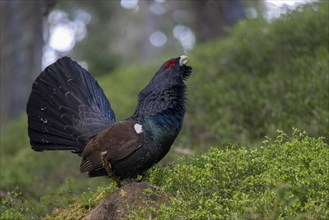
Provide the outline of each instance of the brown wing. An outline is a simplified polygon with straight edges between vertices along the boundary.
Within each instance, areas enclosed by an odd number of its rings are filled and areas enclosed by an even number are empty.
[[[80,166],[80,171],[85,172],[97,169],[102,167],[101,153],[105,151],[107,152],[107,159],[110,163],[114,163],[128,156],[138,149],[141,145],[142,141],[142,133],[137,133],[134,128],[134,127],[137,122],[132,120],[127,121],[117,122],[113,124],[102,132],[89,142],[82,153],[83,160]]]

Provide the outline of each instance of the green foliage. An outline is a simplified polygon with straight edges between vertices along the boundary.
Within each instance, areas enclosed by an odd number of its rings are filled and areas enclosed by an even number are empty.
[[[36,219],[34,215],[31,214],[34,213],[34,209],[31,205],[23,196],[20,190],[18,189],[13,190],[15,191],[9,192],[5,195],[0,195],[2,196],[0,210],[0,214],[1,212],[0,218],[1,220],[16,219],[28,220],[29,219]]]
[[[288,130],[292,127],[307,131],[312,135],[325,137],[327,143],[329,139],[328,127],[329,121],[329,92],[329,74],[328,53],[329,44],[328,1],[324,1],[317,6],[308,6],[293,12],[272,23],[259,19],[240,22],[231,32],[227,38],[199,46],[191,55],[194,72],[188,83],[189,95],[189,106],[181,140],[181,144],[191,146],[206,146],[214,141],[229,142],[238,142],[244,144],[257,143],[266,135],[273,135],[276,129]]]
[[[266,138],[261,147],[250,149],[233,145],[226,145],[213,148],[207,153],[192,157],[184,157],[178,162],[162,168],[153,168],[148,174],[146,180],[161,187],[165,191],[171,194],[169,205],[162,205],[161,209],[151,210],[156,213],[158,219],[185,219],[188,215],[189,219],[228,219],[232,218],[245,219],[261,219],[268,218],[272,219],[293,218],[329,219],[329,160],[329,145],[324,142],[322,138],[312,138],[301,132],[295,130],[291,137],[280,131],[276,139]],[[132,212],[131,219],[148,217],[140,214],[148,212],[144,210],[140,212]]]
[[[27,128],[27,121],[26,117],[21,117],[19,120],[13,121],[6,126],[6,130],[3,132],[1,134],[0,144],[1,148],[1,153],[4,155],[11,156],[15,154],[20,150],[23,148],[21,147],[27,143],[28,143]]]

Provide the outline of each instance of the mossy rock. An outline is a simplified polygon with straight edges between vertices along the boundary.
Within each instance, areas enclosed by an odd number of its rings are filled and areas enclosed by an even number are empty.
[[[118,189],[112,193],[102,202],[92,209],[88,215],[83,218],[83,220],[92,220],[96,219],[101,220],[115,220],[124,218],[131,210],[147,208],[156,207],[166,202],[166,193],[153,186],[149,183],[143,182],[134,182],[126,185]],[[150,212],[148,215],[154,218],[154,214]]]

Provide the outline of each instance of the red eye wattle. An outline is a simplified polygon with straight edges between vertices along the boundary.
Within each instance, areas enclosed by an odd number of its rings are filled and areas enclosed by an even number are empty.
[[[171,68],[172,66],[176,64],[177,63],[173,60],[169,60],[171,61],[168,61],[167,65],[167,69]]]

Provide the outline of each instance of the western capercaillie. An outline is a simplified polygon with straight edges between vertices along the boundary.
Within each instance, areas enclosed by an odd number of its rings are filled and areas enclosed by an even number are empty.
[[[183,55],[176,58],[172,58],[163,64],[143,90],[139,93],[137,106],[132,116],[122,121],[116,121],[114,113],[109,102],[101,88],[91,75],[74,61],[67,57],[61,58],[44,70],[34,82],[27,106],[28,124],[28,132],[32,149],[36,151],[59,150],[68,150],[82,157],[80,168],[81,172],[88,172],[90,177],[108,175],[113,177],[120,186],[120,180],[128,178],[134,178],[158,162],[166,155],[182,127],[185,112],[186,88],[184,82],[192,72],[192,68],[186,65],[188,61],[187,56]]]

